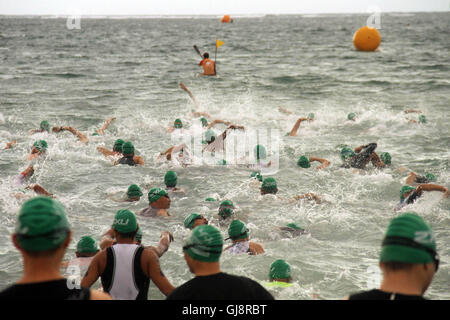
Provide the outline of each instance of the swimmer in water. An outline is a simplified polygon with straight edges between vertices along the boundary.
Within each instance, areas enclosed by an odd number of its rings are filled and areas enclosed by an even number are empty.
[[[190,215],[185,218],[184,223],[184,227],[191,230],[200,225],[206,225],[208,224],[208,220],[203,216],[199,214],[195,213],[191,213]]]
[[[171,161],[184,167],[188,166],[188,165],[192,164],[192,156],[187,145],[183,143],[178,145],[170,147],[170,148],[163,152],[158,155],[158,159],[161,159],[164,155],[167,161]]]
[[[31,130],[30,133],[31,134],[46,132],[50,132],[50,125],[48,121],[47,120],[43,120],[40,124],[40,128],[38,129]]]
[[[410,172],[406,180],[406,184],[408,185],[421,184],[428,184],[428,183],[436,181],[436,176],[431,173],[427,173],[424,175],[418,175],[418,174],[414,172]]]
[[[108,128],[112,121],[116,119],[115,117],[110,117],[112,118],[107,119],[104,124],[101,128],[96,130],[93,134],[95,136],[99,135],[103,135],[105,130]]]
[[[96,241],[92,237],[88,236],[83,236],[78,242],[76,247],[75,258],[69,261],[62,261],[61,267],[65,268],[74,267],[78,267],[81,275],[85,274],[93,258],[100,250]]]
[[[220,221],[225,221],[227,220],[234,215],[234,211],[235,207],[232,201],[230,200],[225,200],[220,203],[218,211],[218,217]]]
[[[27,158],[27,160],[31,161],[36,159],[42,155],[45,154],[48,146],[47,142],[44,140],[41,140],[34,142],[30,153]]]
[[[139,215],[147,217],[167,217],[171,215],[166,211],[170,208],[171,200],[166,190],[159,188],[153,188],[148,192],[149,207],[146,208],[140,211]]]
[[[222,152],[224,149],[224,140],[226,139],[228,131],[231,130],[245,130],[244,126],[231,125],[221,134],[217,137],[213,136],[215,137],[209,141],[211,142],[206,141],[208,144],[203,148],[202,152],[208,151],[209,152]]]
[[[302,117],[299,118],[296,122],[291,130],[287,135],[290,136],[297,136],[297,133],[300,126],[301,122],[307,121],[309,122],[314,120],[314,114],[312,113],[310,113],[306,118]]]
[[[202,75],[213,76],[217,75],[216,74],[215,63],[213,60],[209,59],[209,53],[205,52],[203,55],[203,60],[201,60],[198,66],[199,66],[203,67],[203,71]]]
[[[176,119],[174,122],[174,125],[168,128],[167,130],[169,133],[173,133],[176,129],[181,130],[182,133],[183,129],[183,124],[181,120],[180,119]]]
[[[347,115],[347,119],[350,121],[356,121],[356,114],[352,112]]]
[[[276,195],[278,191],[277,184],[275,179],[271,177],[269,177],[264,179],[260,189],[261,193],[261,195],[265,195],[270,194]],[[306,194],[301,194],[296,196],[289,200],[290,202],[294,202],[302,199],[313,200],[318,204],[322,203],[323,201],[321,198],[313,193],[304,193]],[[284,199],[278,196],[277,197],[278,199],[282,200]]]
[[[409,123],[410,123],[426,124],[427,120],[425,115],[421,115],[418,117],[418,121],[410,119],[407,119]]]
[[[118,160],[114,161],[114,165],[121,164],[126,164],[130,166],[143,165],[144,165],[144,161],[142,157],[138,156],[135,155],[135,149],[133,144],[129,141],[122,144],[122,153],[123,157]]]
[[[236,219],[231,222],[229,226],[228,231],[229,238],[224,240],[232,239],[233,244],[223,250],[230,250],[232,255],[243,253],[247,253],[251,255],[256,255],[263,254],[264,250],[261,244],[255,242],[249,241],[249,230],[242,221]]]
[[[273,262],[270,267],[269,274],[270,283],[266,287],[289,287],[293,285],[290,283],[292,280],[291,272],[291,268],[289,264],[283,259],[278,259]]]
[[[341,151],[341,157],[344,162],[342,167],[349,168],[365,169],[366,165],[370,162],[372,162],[372,165],[376,168],[381,168],[385,167],[385,165],[378,155],[374,152],[377,147],[377,143],[371,143],[367,145],[362,145],[355,148],[354,151],[347,147],[344,147]]]
[[[421,184],[417,187],[407,186],[402,186],[400,193],[400,202],[395,206],[394,211],[398,211],[409,204],[413,204],[416,200],[422,196],[424,191],[428,192],[433,191],[439,191],[444,193],[444,197],[448,199],[449,193],[447,188],[443,186],[432,184]]]
[[[122,151],[122,146],[124,143],[125,142],[121,139],[117,139],[114,143],[112,151],[102,146],[98,146],[97,149],[100,153],[102,153],[105,157],[112,156],[123,156]]]
[[[286,233],[293,237],[309,233],[305,230],[305,229],[295,223],[290,223],[285,226],[281,227],[278,227],[276,228],[284,233]]]
[[[319,170],[322,169],[323,169],[329,166],[331,162],[325,159],[316,157],[312,157],[300,156],[297,162],[297,165],[303,168],[310,168],[311,166],[311,162],[316,161],[320,163],[321,163],[321,165],[315,168]]]
[[[170,170],[168,171],[167,171],[164,177],[164,182],[166,186],[166,191],[175,193],[180,192],[180,193],[184,193],[184,190],[181,189],[176,187],[177,183],[177,177],[178,179],[176,172]]]
[[[72,133],[73,135],[77,136],[79,140],[83,143],[88,143],[88,139],[84,134],[70,126],[61,126],[57,127],[53,127],[52,130],[52,131],[57,133],[61,131],[68,131]]]

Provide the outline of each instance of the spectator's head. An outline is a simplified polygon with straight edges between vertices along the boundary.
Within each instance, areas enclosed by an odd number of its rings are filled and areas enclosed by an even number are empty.
[[[21,252],[23,256],[31,259],[40,258],[56,257],[58,259],[62,259],[71,239],[71,229],[64,210],[61,204],[51,198],[40,196],[27,201],[22,206],[18,215],[14,234],[12,236],[14,245]]]
[[[410,277],[414,278],[414,283],[419,286],[422,294],[426,291],[430,284],[435,273],[438,269],[439,263],[439,257],[436,251],[436,244],[433,232],[430,226],[419,216],[413,213],[406,213],[392,219],[388,227],[382,243],[382,248],[379,260],[384,276],[391,279],[400,273],[406,274]]]

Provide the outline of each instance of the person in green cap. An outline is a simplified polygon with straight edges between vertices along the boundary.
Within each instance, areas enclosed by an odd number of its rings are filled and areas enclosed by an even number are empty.
[[[427,120],[425,115],[419,115],[418,120],[407,119],[409,123],[427,124]]]
[[[40,124],[40,128],[38,129],[31,130],[30,133],[31,134],[46,132],[50,132],[50,125],[48,121],[46,120],[42,120]]]
[[[46,153],[48,146],[47,142],[44,140],[37,140],[39,141],[35,141],[31,149],[31,151],[27,158],[27,160],[31,161],[36,159],[42,155]]]
[[[413,204],[416,200],[422,196],[424,191],[430,192],[433,191],[439,191],[444,193],[444,197],[448,199],[449,193],[447,188],[443,186],[432,184],[421,184],[416,187],[406,185],[401,188],[400,193],[400,202],[395,206],[394,211],[397,211],[401,209],[410,204]]]
[[[418,175],[418,174],[414,172],[410,172],[405,182],[407,185],[422,184],[428,184],[428,183],[436,181],[436,179],[435,175],[431,173],[427,173],[424,175]]]
[[[200,225],[206,225],[208,224],[208,220],[203,216],[197,213],[192,213],[184,219],[184,227],[191,230]]]
[[[93,237],[87,236],[82,236],[78,242],[76,248],[76,253],[75,251],[76,258],[69,261],[63,261],[60,266],[66,268],[66,274],[69,276],[74,271],[81,276],[85,274],[93,258],[100,250],[97,243]]]
[[[98,146],[97,149],[100,153],[102,153],[105,157],[114,156],[118,156],[122,157],[122,146],[124,143],[125,142],[121,139],[117,139],[114,143],[113,148],[112,150],[106,148],[102,146]]]
[[[224,220],[228,220],[233,214],[234,216],[234,211],[235,207],[232,201],[230,200],[225,200],[220,203],[218,211],[219,220],[223,221]]]
[[[228,250],[234,255],[236,254],[247,253],[251,255],[256,255],[263,254],[264,250],[261,244],[255,242],[249,241],[249,230],[246,226],[242,221],[236,219],[231,222],[229,226],[228,231],[229,238],[224,240],[232,239],[232,244],[223,250]]]
[[[159,188],[152,188],[148,194],[149,206],[141,211],[140,211],[139,215],[147,217],[158,217],[156,216],[167,217],[171,215],[166,211],[170,208],[171,200],[166,190]]]
[[[0,300],[103,300],[112,299],[109,295],[98,291],[81,288],[77,282],[70,278],[64,278],[60,270],[61,263],[71,240],[72,234],[70,225],[63,207],[59,202],[47,197],[35,197],[22,205],[17,218],[15,230],[12,236],[12,242],[21,254],[23,263],[23,273],[20,279],[13,285],[0,292]]]
[[[301,122],[307,121],[309,122],[314,120],[314,115],[315,114],[311,113],[306,118],[304,117],[300,117],[296,122],[291,130],[288,134],[288,136],[297,136],[298,129],[299,129]]]
[[[270,282],[264,286],[268,287],[279,287],[284,288],[292,286],[292,283],[290,283],[292,280],[291,272],[291,268],[289,264],[283,259],[277,259],[270,265],[269,274],[269,278]]]
[[[321,163],[321,165],[315,168],[319,170],[322,169],[323,169],[329,166],[330,165],[330,161],[327,160],[322,158],[314,157],[309,157],[302,155],[304,156],[300,156],[297,162],[297,165],[303,168],[310,168],[311,166],[310,162],[316,161],[320,163]]]
[[[437,253],[436,244],[432,228],[419,216],[414,213],[406,213],[392,219],[383,238],[379,260],[379,266],[383,274],[383,278],[379,289],[356,293],[349,296],[348,300],[424,300],[423,296],[431,283],[433,278],[439,267],[439,257]]]
[[[276,228],[284,233],[287,233],[291,235],[289,236],[295,237],[304,234],[308,233],[306,230],[297,224],[295,223],[290,223],[285,226],[279,227]]]
[[[77,136],[79,140],[83,143],[88,143],[88,138],[84,134],[70,126],[58,126],[52,128],[52,132],[58,133],[59,132],[64,131],[68,131],[72,133],[73,135]]]
[[[270,167],[272,163],[271,160],[267,160],[267,153],[266,149],[263,145],[259,144],[257,144],[254,148],[254,158],[257,162],[254,164],[249,166],[249,167],[256,168],[261,170],[261,169]]]
[[[133,184],[128,187],[126,195],[127,195],[127,197],[126,201],[132,202],[135,201],[139,201],[141,196],[143,195],[142,191],[141,191],[140,187],[135,184]]]
[[[261,182],[263,181],[263,178],[260,172],[256,171],[253,171],[250,176],[250,178],[253,178]]]
[[[166,186],[166,191],[171,192],[185,192],[180,188],[178,188],[176,187],[177,183],[177,177],[178,179],[176,172],[170,170],[168,171],[167,171],[164,177],[164,182]]]
[[[135,149],[133,143],[129,141],[122,144],[122,153],[123,157],[118,160],[114,162],[114,165],[121,164],[126,164],[130,166],[143,165],[144,165],[144,161],[142,157],[135,155]]]
[[[130,210],[118,210],[115,216],[112,226],[117,243],[96,255],[92,261],[86,274],[81,282],[81,286],[87,288],[91,287],[97,280],[100,276],[104,292],[108,293],[116,300],[147,300],[150,280],[154,282],[160,291],[166,296],[172,292],[174,288],[162,272],[157,255],[153,251],[136,244],[136,239],[135,237],[139,227],[135,216]]]
[[[219,230],[211,225],[202,225],[193,229],[184,244],[183,249],[184,257],[190,271],[195,277],[175,289],[167,298],[167,300],[274,300],[273,296],[262,286],[257,282],[246,277],[228,274],[221,271],[220,262],[220,258],[223,247],[223,239]]]
[[[375,168],[382,168],[386,166],[374,150],[377,148],[377,143],[371,143],[366,145],[362,145],[355,148],[354,151],[347,147],[342,148],[341,153],[341,158],[344,162],[342,167],[349,168],[365,169],[366,166],[370,161]]]
[[[182,132],[183,130],[183,124],[181,120],[177,118],[174,122],[174,125],[168,128],[167,131],[170,133],[174,133],[176,129],[177,130]]]
[[[169,249],[170,244],[174,239],[173,235],[168,231],[163,231],[160,235],[160,239],[157,246],[145,246],[146,249],[149,249],[154,251],[158,257],[158,258],[162,257],[165,252]],[[101,240],[100,245],[100,249],[103,250],[107,248],[112,246],[118,242],[115,238],[115,233],[113,228],[111,228],[103,234]],[[135,237],[135,244],[142,245],[142,229],[139,227]]]
[[[278,192],[277,183],[275,179],[271,177],[269,177],[264,179],[260,189],[261,191],[261,195],[265,195],[270,194],[276,195]],[[297,201],[302,199],[313,200],[317,203],[320,204],[323,200],[318,196],[313,193],[304,193],[306,194],[301,194],[296,196],[289,200],[292,202]],[[284,199],[278,196],[277,196],[279,200],[283,200]]]
[[[356,119],[356,114],[352,112],[347,115],[347,119],[351,121],[355,121]]]

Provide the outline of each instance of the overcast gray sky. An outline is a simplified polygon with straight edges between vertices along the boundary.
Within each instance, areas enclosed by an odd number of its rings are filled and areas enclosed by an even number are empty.
[[[367,13],[369,8],[377,7],[383,12],[450,11],[450,0],[269,0],[134,0],[0,0],[0,14],[11,15],[21,14],[28,15],[34,14],[47,15],[71,15],[75,14],[82,15],[200,15],[207,14],[216,15],[231,14],[266,14],[323,13]]]

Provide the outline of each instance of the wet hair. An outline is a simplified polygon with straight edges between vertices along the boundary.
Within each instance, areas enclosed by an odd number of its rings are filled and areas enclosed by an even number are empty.
[[[134,239],[136,235],[137,231],[137,230],[132,232],[126,233],[121,233],[116,230],[115,231],[119,234],[117,235],[121,238],[130,239]]]
[[[203,55],[203,58],[206,58],[204,59],[209,58],[209,53],[205,52]]]

